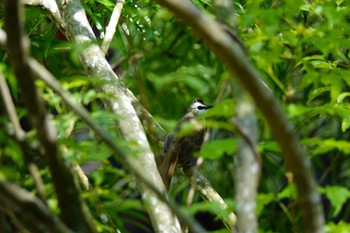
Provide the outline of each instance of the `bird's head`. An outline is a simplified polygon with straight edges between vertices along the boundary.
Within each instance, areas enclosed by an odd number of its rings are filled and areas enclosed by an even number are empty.
[[[202,114],[208,110],[209,109],[213,107],[211,106],[209,106],[203,103],[203,101],[201,99],[197,98],[191,104],[188,110],[188,113],[192,113],[196,117]]]

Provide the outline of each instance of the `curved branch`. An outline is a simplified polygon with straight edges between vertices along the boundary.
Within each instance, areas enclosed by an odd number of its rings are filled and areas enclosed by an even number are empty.
[[[323,232],[324,220],[323,208],[321,204],[321,200],[313,174],[311,164],[306,155],[293,129],[293,127],[281,110],[280,104],[273,94],[267,87],[262,84],[260,75],[246,57],[238,44],[234,42],[228,33],[218,23],[203,12],[192,3],[185,0],[156,0],[161,4],[165,6],[186,24],[190,26],[195,33],[204,40],[211,49],[227,66],[230,71],[240,82],[253,98],[257,106],[265,118],[271,130],[272,135],[280,146],[289,170],[293,173],[294,178],[297,188],[299,205],[301,209],[303,226],[305,232]]]
[[[7,214],[17,219],[20,224],[25,228],[31,232],[46,233],[44,232],[71,233],[72,231],[65,226],[56,216],[52,214],[48,208],[37,198],[27,191],[15,185],[5,181],[0,180],[0,208],[4,210]]]

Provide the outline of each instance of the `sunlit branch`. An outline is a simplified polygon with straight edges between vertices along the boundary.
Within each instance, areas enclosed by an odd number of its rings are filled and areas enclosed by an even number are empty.
[[[105,36],[103,42],[101,46],[101,49],[104,54],[107,54],[109,47],[110,44],[114,36],[122,10],[125,0],[117,0],[110,19],[109,23],[106,28]]]

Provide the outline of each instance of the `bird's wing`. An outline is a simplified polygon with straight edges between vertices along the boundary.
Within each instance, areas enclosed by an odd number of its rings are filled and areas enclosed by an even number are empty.
[[[170,134],[168,134],[165,139],[164,142],[163,150],[162,153],[163,157],[165,157],[173,145],[175,141],[175,139],[174,135]]]

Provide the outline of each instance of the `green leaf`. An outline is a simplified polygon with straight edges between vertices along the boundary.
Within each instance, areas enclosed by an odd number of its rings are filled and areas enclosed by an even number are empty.
[[[344,92],[340,94],[337,98],[337,103],[339,103],[343,102],[343,101],[345,98],[350,96],[350,92]]]
[[[324,188],[322,188],[319,190],[323,193],[324,193],[335,209],[332,216],[335,217],[338,215],[346,201],[350,198],[350,191],[344,187],[338,186],[328,186]]]
[[[177,132],[176,137],[180,138],[186,136],[191,135],[198,131],[203,129],[203,127],[201,123],[197,121],[192,121],[194,122],[186,122],[182,124],[180,130]]]
[[[273,193],[259,193],[257,199],[257,215],[260,216],[265,206],[274,201],[275,201],[275,194]]]
[[[204,124],[207,128],[222,129],[233,132],[235,128],[232,123],[229,123],[225,121],[218,121],[210,120],[206,120],[203,122]]]
[[[221,157],[226,154],[231,155],[233,154],[236,149],[236,140],[232,138],[227,139],[209,141],[203,145],[201,150],[198,154],[198,156],[203,157],[207,159],[217,159]]]
[[[297,198],[297,194],[296,185],[293,183],[290,184],[286,187],[279,193],[277,194],[277,198],[278,200],[287,199],[291,199],[296,200]]]
[[[350,224],[348,223],[343,222],[345,221],[340,221],[340,222],[336,224],[337,223],[331,222],[326,225],[326,232],[329,233],[349,233],[350,231]]]
[[[226,217],[231,213],[232,209],[232,208],[228,207],[230,208],[223,209],[221,204],[217,203],[206,202],[202,202],[198,203],[194,203],[188,208],[187,209],[192,216],[198,212],[209,212],[222,217]],[[230,203],[225,202],[228,204]]]
[[[346,154],[350,154],[350,142],[343,140],[336,140],[332,138],[328,139],[314,138],[308,138],[310,139],[305,139],[303,140],[303,144],[310,145],[316,145],[315,151],[314,149],[312,153],[314,155],[323,154],[333,150],[338,150]]]
[[[260,153],[263,152],[268,151],[278,153],[282,152],[281,151],[279,145],[278,146],[277,142],[273,141],[267,141],[263,142],[260,142],[258,145],[258,150]]]
[[[234,100],[232,99],[225,99],[211,109],[208,110],[204,115],[205,118],[212,117],[230,117],[234,115],[234,105],[235,107]]]

